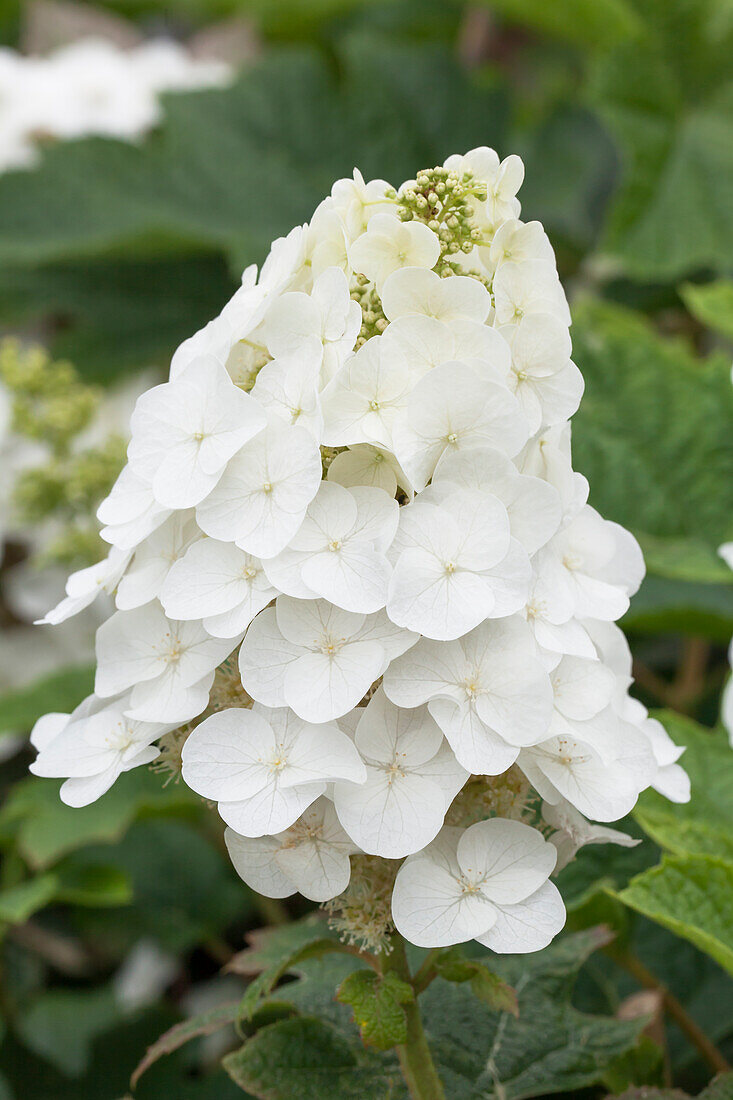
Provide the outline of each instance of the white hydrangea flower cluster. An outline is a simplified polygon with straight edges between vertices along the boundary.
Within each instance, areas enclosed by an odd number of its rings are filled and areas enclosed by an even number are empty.
[[[588,506],[586,480],[571,469],[569,420],[580,402],[583,379],[570,357],[569,312],[547,237],[539,223],[519,221],[522,161],[480,147],[393,190],[384,180],[341,179],[308,223],[275,242],[258,278],[252,267],[219,317],[177,349],[168,381],[142,395],[134,411],[127,466],[98,514],[111,549],[106,561],[69,579],[67,599],[49,616],[57,621],[90,602],[98,590],[116,591],[117,610],[98,631],[96,694],[69,717],[49,716],[35,729],[36,775],[66,777],[61,797],[78,805],[97,797],[123,771],[156,757],[180,757],[185,783],[218,806],[234,866],[250,887],[275,898],[299,893],[348,914],[341,927],[375,943],[383,913],[411,943],[434,947],[475,939],[498,952],[533,951],[546,945],[564,924],[564,906],[550,875],[586,842],[634,842],[602,824],[624,816],[649,784],[676,800],[688,797],[687,779],[668,735],[629,694],[632,660],[616,621],[644,575],[642,555],[632,535]]]
[[[160,122],[160,97],[163,92],[221,85],[231,78],[231,67],[221,61],[196,59],[181,45],[169,39],[152,40],[125,50],[105,38],[87,37],[62,47],[47,56],[25,56],[7,47],[0,49],[0,170],[29,166],[36,161],[40,142],[70,140],[91,135],[107,135],[124,140],[134,140]]]

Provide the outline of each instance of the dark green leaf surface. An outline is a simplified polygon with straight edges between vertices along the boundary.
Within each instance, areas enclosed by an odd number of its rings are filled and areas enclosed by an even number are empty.
[[[646,871],[631,881],[618,896],[627,905],[686,939],[708,954],[729,972],[733,974],[733,911],[729,902],[733,896],[733,863],[713,856],[668,856],[660,866]]]
[[[238,1051],[224,1058],[224,1067],[236,1083],[262,1100],[340,1100],[376,1100],[407,1099],[397,1067],[385,1068],[377,1054],[370,1056],[319,1019],[305,1016],[283,1021],[262,1029]]]
[[[689,283],[680,287],[680,294],[688,309],[698,321],[729,340],[733,340],[733,282],[729,279],[722,279],[714,282],[700,285]]]
[[[592,69],[594,100],[619,142],[623,164],[622,184],[611,210],[606,237],[606,250],[620,262],[628,273],[642,280],[675,278],[697,269],[728,270],[733,244],[733,84],[730,65],[733,25],[721,0],[633,0],[633,6],[644,26],[644,32],[621,43]]]
[[[598,302],[584,302],[575,309],[574,356],[585,377],[586,389],[580,410],[573,421],[574,465],[590,479],[592,504],[606,516],[640,533],[660,539],[683,540],[708,548],[707,560],[730,534],[733,511],[733,397],[728,356],[716,355],[703,362],[696,360],[682,341],[660,338],[646,321],[628,310]],[[702,570],[702,580],[711,580],[710,573]]]

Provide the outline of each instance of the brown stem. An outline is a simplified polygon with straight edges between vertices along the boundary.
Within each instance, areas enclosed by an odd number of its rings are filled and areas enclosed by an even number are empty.
[[[653,695],[666,707],[673,708],[673,686],[666,681],[642,662],[635,660],[633,667],[634,678],[638,684]]]
[[[705,686],[705,673],[710,653],[710,645],[705,639],[698,637],[691,637],[684,640],[683,651],[676,677],[671,689],[672,705],[679,711],[686,712],[702,693]]]
[[[61,973],[74,977],[84,977],[94,972],[94,961],[81,944],[74,940],[61,935],[29,920],[22,924],[11,926],[8,934],[18,943],[41,958]]]
[[[420,1015],[416,990],[415,1000],[404,1006],[407,1025],[407,1041],[396,1048],[403,1075],[413,1100],[446,1100],[445,1093],[433,1060]],[[392,938],[393,951],[382,959],[382,972],[391,971],[415,988],[414,981],[411,976],[405,952],[404,940],[396,934]]]
[[[609,955],[645,988],[657,991],[661,995],[664,1007],[669,1015],[716,1073],[730,1070],[730,1066],[726,1059],[687,1012],[683,1006],[662,982],[631,952],[612,946],[606,949]]]

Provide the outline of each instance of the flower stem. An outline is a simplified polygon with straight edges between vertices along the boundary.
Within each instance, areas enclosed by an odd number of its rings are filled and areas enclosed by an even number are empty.
[[[645,988],[654,990],[661,994],[663,1005],[669,1015],[715,1072],[724,1072],[731,1068],[724,1056],[705,1034],[678,1000],[664,985],[632,952],[611,946],[606,952]]]
[[[407,1041],[396,1048],[403,1076],[408,1087],[412,1100],[446,1100],[444,1089],[435,1066],[423,1026],[418,1003],[418,989],[415,989],[415,999],[404,1007],[407,1025]],[[393,951],[382,958],[382,972],[392,971],[399,977],[415,987],[406,957],[404,940],[396,934],[392,939]]]

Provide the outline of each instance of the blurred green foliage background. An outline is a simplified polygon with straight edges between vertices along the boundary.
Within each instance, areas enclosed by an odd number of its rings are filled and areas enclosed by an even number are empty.
[[[645,795],[627,827],[645,840],[637,849],[587,849],[561,876],[573,930],[606,923],[616,931],[614,943],[576,941],[546,965],[577,979],[573,1002],[580,1011],[640,1020],[614,1050],[580,1056],[582,1020],[566,1016],[558,1043],[568,1070],[527,1078],[518,1069],[501,1095],[466,1056],[454,1100],[528,1097],[550,1093],[592,1099],[647,1085],[698,1094],[733,1051],[733,905],[733,756],[717,720],[733,621],[733,576],[716,552],[733,534],[733,7],[728,0],[502,0],[109,0],[102,8],[146,34],[165,32],[188,41],[215,25],[223,38],[246,35],[247,58],[230,88],[169,96],[162,125],[136,145],[99,138],[48,146],[37,169],[0,175],[0,326],[41,335],[53,355],[70,359],[85,380],[107,386],[144,367],[164,371],[176,345],[219,311],[248,263],[262,261],[271,239],[308,217],[335,180],[353,169],[398,182],[458,151],[484,143],[526,160],[522,218],[545,222],[572,306],[574,357],[586,378],[586,396],[573,424],[574,464],[590,479],[592,504],[634,531],[647,554],[648,576],[623,623],[632,645],[639,698],[666,713],[668,729],[687,749],[694,801],[682,809]],[[0,1100],[111,1100],[128,1095],[130,1075],[149,1043],[180,1018],[238,997],[243,980],[219,973],[249,931],[304,916],[302,903],[273,904],[250,894],[227,864],[217,820],[193,794],[150,773],[125,775],[105,799],[81,811],[59,803],[56,783],[25,776],[30,754],[23,747],[1,767],[0,984]],[[135,1096],[225,1100],[244,1094],[217,1062],[234,1037],[227,1031],[180,1048],[141,1077]],[[64,669],[0,697],[0,737],[25,732],[45,710],[68,710],[90,689],[89,667],[69,652]],[[322,964],[309,964],[285,990],[311,1009],[330,1002]],[[6,45],[23,44],[29,13],[18,0],[0,0],[0,36]],[[295,1096],[293,1080],[276,1083],[239,1067],[254,1096]],[[540,956],[525,962],[525,979],[552,1003]],[[382,1062],[353,1095],[387,1097]],[[431,1035],[450,1046],[443,1013],[435,1010]],[[343,1082],[302,1096],[345,1097]],[[4,601],[0,609],[9,638],[16,624]],[[641,1007],[630,999],[643,986],[652,991]],[[485,1061],[480,1028],[474,1059]]]

